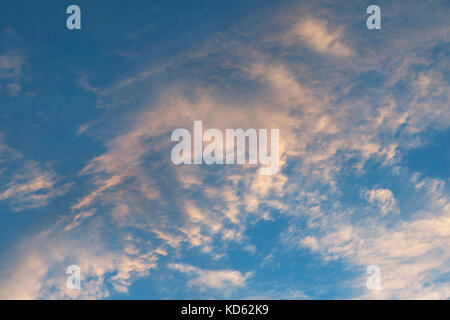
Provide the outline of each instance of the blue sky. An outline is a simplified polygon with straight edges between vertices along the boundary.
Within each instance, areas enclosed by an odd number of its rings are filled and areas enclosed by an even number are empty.
[[[366,9],[372,2],[362,1],[225,1],[17,1],[3,0],[0,9],[0,298],[39,299],[208,299],[212,298],[321,299],[449,299],[450,217],[449,174],[450,107],[449,103],[450,5],[447,1],[379,1],[383,27],[379,30],[366,29]],[[258,166],[174,165],[171,161],[171,132],[178,128],[192,128],[194,120],[202,120],[205,128],[280,128],[280,172],[271,176],[260,176]],[[81,30],[66,29],[66,8],[73,3],[81,8]],[[81,290],[66,289],[66,268],[78,264],[82,275]],[[367,266],[380,266],[382,289],[367,289]]]

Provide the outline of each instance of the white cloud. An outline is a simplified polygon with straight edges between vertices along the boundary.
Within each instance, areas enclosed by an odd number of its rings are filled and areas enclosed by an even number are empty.
[[[148,276],[150,270],[156,268],[159,257],[167,253],[159,247],[144,252],[134,247],[136,243],[135,238],[129,237],[120,241],[125,248],[123,251],[110,250],[95,241],[96,237],[84,231],[81,238],[68,238],[66,233],[59,233],[54,227],[52,230],[47,230],[39,235],[21,243],[16,249],[14,259],[17,268],[2,271],[1,277],[7,280],[0,282],[0,298],[25,300],[32,299],[99,299],[108,297],[111,293],[109,286],[113,287],[116,292],[127,293],[129,285],[137,278]],[[81,270],[81,290],[71,290],[66,287],[66,280],[68,276],[65,272],[69,265],[78,265]]]
[[[368,201],[372,204],[376,204],[380,210],[381,215],[384,216],[390,213],[399,213],[399,210],[397,202],[392,192],[388,189],[373,189],[365,192],[365,196]]]
[[[326,21],[317,18],[307,17],[296,24],[287,32],[282,36],[282,44],[287,45],[291,45],[301,43],[305,43],[314,50],[320,53],[325,53],[340,57],[347,57],[354,54],[353,50],[344,43],[343,38],[343,31],[342,27],[338,27],[336,30],[332,30],[332,27],[328,26]]]
[[[381,268],[382,284],[382,290],[368,291],[363,296],[367,298],[400,299],[448,299],[450,295],[449,283],[441,282],[440,278],[449,272],[448,262],[450,258],[450,253],[448,246],[450,239],[450,200],[445,193],[445,186],[432,179],[425,179],[420,187],[427,195],[426,208],[417,213],[415,217],[392,226],[388,226],[376,219],[370,218],[357,225],[352,225],[340,218],[329,226],[321,230],[320,235],[303,237],[299,239],[298,244],[320,254],[327,260],[343,259],[363,267],[362,276],[356,279],[354,287],[365,288],[365,269],[370,265],[376,265]]]
[[[18,211],[30,208],[35,208],[47,205],[50,200],[66,193],[70,187],[70,184],[63,184],[58,183],[61,179],[49,165],[41,165],[35,161],[29,160],[21,163],[22,168],[11,174],[4,174],[3,180],[7,181],[0,190],[0,201],[9,201],[13,210]]]
[[[384,277],[384,295],[388,297],[446,297],[445,284],[426,287],[426,282],[444,274],[448,258],[445,246],[448,236],[445,198],[436,195],[433,200],[438,207],[431,207],[420,217],[404,221],[388,212],[398,212],[398,204],[392,192],[386,189],[369,190],[364,195],[370,203],[377,205],[392,225],[388,228],[374,217],[366,219],[354,216],[361,208],[342,209],[339,196],[345,193],[336,176],[363,174],[366,161],[373,159],[387,166],[400,159],[400,151],[415,145],[415,138],[428,126],[437,123],[448,128],[448,86],[441,70],[445,68],[445,61],[433,66],[429,59],[414,57],[399,65],[399,46],[386,38],[387,45],[382,50],[365,48],[367,55],[355,55],[363,46],[351,48],[347,43],[350,32],[312,16],[294,24],[281,38],[280,47],[270,51],[259,40],[245,41],[223,35],[198,50],[127,77],[108,88],[93,87],[84,76],[77,82],[83,89],[97,95],[102,106],[116,106],[138,100],[147,93],[145,80],[162,73],[173,81],[158,99],[153,99],[136,109],[132,106],[119,114],[122,126],[111,128],[112,137],[102,137],[106,151],[91,160],[80,174],[89,176],[89,185],[79,189],[87,190],[71,207],[71,215],[49,233],[51,242],[61,243],[47,250],[29,251],[17,265],[17,272],[0,285],[0,295],[16,297],[69,297],[74,294],[64,291],[62,277],[55,276],[63,262],[80,263],[86,274],[86,294],[74,297],[107,297],[109,284],[118,292],[126,292],[133,279],[145,276],[155,267],[158,255],[172,253],[183,256],[184,250],[198,249],[214,259],[222,255],[230,241],[234,241],[253,254],[261,252],[260,248],[248,245],[245,230],[260,219],[275,220],[278,214],[287,214],[294,222],[307,220],[301,237],[294,237],[296,244],[323,255],[326,261],[343,257],[352,265],[380,264]],[[213,168],[173,167],[166,157],[170,148],[168,133],[175,128],[191,126],[199,118],[208,126],[218,128],[280,128],[281,167],[290,173],[264,177],[258,174],[255,167]],[[59,178],[53,170],[37,163],[35,168],[10,177],[0,190],[0,196],[18,208],[42,206],[57,194]],[[252,274],[231,270],[207,270],[184,264],[169,264],[170,268],[189,275],[191,286],[216,289],[244,287]],[[114,233],[114,239],[130,229],[138,231],[139,237],[132,243],[121,238],[117,242],[118,250],[103,247],[89,248],[89,242],[82,244],[70,238],[73,234],[96,235],[85,238],[95,244],[102,243]],[[7,78],[19,73],[25,63],[20,55],[0,55],[0,77]],[[359,89],[360,81],[372,68],[386,78],[385,84]],[[302,49],[302,44],[320,54],[309,60],[306,54],[300,59],[285,53]],[[411,92],[400,98],[393,88],[397,83],[407,87],[411,83]],[[184,67],[190,83],[179,80],[175,69]],[[408,39],[407,48],[424,46],[407,37],[397,37]],[[200,63],[191,69],[182,64],[193,59]],[[303,297],[303,291],[287,290],[288,295]],[[89,123],[78,128],[77,135],[87,131]],[[415,72],[417,65],[435,70]],[[423,181],[415,181],[416,188],[422,188]],[[11,151],[0,144],[0,152]],[[211,52],[217,55],[208,61]]]
[[[192,278],[189,282],[190,285],[199,287],[200,289],[213,288],[211,289],[226,290],[246,286],[247,279],[251,277],[253,273],[251,272],[244,274],[238,271],[230,270],[207,270],[194,267],[190,265],[177,263],[172,263],[174,264],[169,264],[169,268],[184,273],[188,275]]]

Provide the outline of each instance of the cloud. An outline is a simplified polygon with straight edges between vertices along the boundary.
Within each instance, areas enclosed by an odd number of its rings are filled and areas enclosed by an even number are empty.
[[[450,252],[447,245],[450,239],[450,200],[445,191],[445,186],[442,182],[431,179],[424,179],[418,183],[419,192],[424,192],[427,196],[427,201],[424,208],[409,220],[390,226],[377,220],[371,219],[363,223],[352,225],[341,219],[335,222],[333,226],[325,227],[319,236],[309,236],[299,239],[298,244],[322,255],[327,261],[339,259],[343,259],[366,268],[370,265],[380,266],[382,279],[382,289],[375,291],[366,291],[361,297],[383,299],[447,299],[450,295],[450,288],[447,283],[439,281],[449,272],[448,263],[450,256]],[[365,278],[361,277],[355,287],[365,287]]]
[[[251,277],[253,273],[250,272],[243,274],[238,271],[230,270],[208,270],[202,269],[185,264],[174,263],[168,265],[169,268],[186,274],[193,279],[189,280],[189,285],[198,287],[201,289],[206,289],[227,290],[246,286],[247,279]]]
[[[103,298],[128,291],[131,283],[163,265],[158,260],[162,254],[170,261],[193,254],[216,260],[226,257],[230,246],[236,245],[255,259],[270,257],[248,231],[262,220],[280,230],[280,237],[301,250],[307,249],[327,263],[340,259],[346,263],[345,268],[364,268],[371,263],[382,268],[383,290],[378,294],[367,292],[355,297],[444,298],[449,296],[445,278],[448,262],[448,206],[443,182],[415,177],[409,183],[420,192],[402,196],[411,202],[423,192],[429,197],[424,208],[397,214],[399,190],[379,188],[371,189],[360,178],[401,179],[403,170],[402,155],[416,146],[429,129],[444,130],[449,126],[448,82],[445,71],[448,66],[446,52],[428,27],[417,32],[429,32],[431,36],[410,38],[410,28],[398,28],[381,40],[362,41],[367,34],[350,24],[322,20],[313,9],[282,32],[269,43],[257,34],[267,30],[255,28],[243,33],[240,28],[216,35],[202,46],[150,66],[132,66],[141,71],[126,75],[106,87],[92,86],[87,75],[78,79],[78,85],[97,98],[97,107],[109,107],[102,118],[94,119],[79,127],[77,134],[83,134],[94,124],[101,124],[102,134],[94,137],[103,146],[80,170],[78,199],[71,199],[66,211],[54,228],[13,249],[19,256],[8,262],[8,274],[1,275],[0,296],[30,298]],[[170,132],[176,128],[190,128],[193,121],[201,119],[207,128],[280,128],[280,172],[274,176],[259,176],[257,166],[174,166],[170,161]],[[13,158],[26,169],[8,167],[0,171],[3,182],[0,197],[17,210],[40,207],[65,191],[63,180],[50,165],[23,160],[23,156],[0,143],[0,163],[10,165]],[[169,269],[188,275],[191,290],[244,288],[253,274],[231,269],[211,270],[195,267],[190,264],[169,263]],[[23,56],[9,52],[0,56],[0,76],[9,83],[25,64]],[[84,292],[77,293],[64,288],[65,267],[78,263],[82,268]],[[266,296],[309,298],[301,289],[269,290]],[[359,198],[361,194],[370,204],[379,207],[380,215],[361,215],[368,205]],[[285,29],[284,16],[269,22],[278,30]],[[353,286],[364,289],[365,280],[356,275]],[[156,96],[148,92],[155,82],[162,83]],[[273,241],[273,247],[287,244]],[[440,56],[431,53],[444,50]],[[124,109],[111,109],[126,104]]]
[[[344,43],[343,34],[343,28],[339,27],[335,30],[332,31],[330,26],[328,26],[326,21],[316,18],[308,17],[292,26],[283,36],[281,43],[290,46],[295,44],[304,43],[315,51],[340,57],[347,57],[354,54],[353,50]]]
[[[399,213],[399,210],[397,202],[392,192],[388,189],[373,189],[365,192],[365,197],[371,204],[375,204],[379,207],[381,215],[384,216],[390,213]]]
[[[95,209],[91,209],[93,210],[83,211],[78,213],[73,219],[74,220],[64,228],[65,231],[69,231],[77,227],[85,220],[90,217],[94,215],[96,211]]]
[[[234,173],[224,175],[218,188],[202,188],[208,168],[173,166],[170,162],[158,164],[158,171],[163,171],[179,183],[176,187],[179,198],[171,203],[161,203],[161,199],[167,196],[167,191],[162,189],[158,176],[154,174],[151,163],[147,161],[149,153],[158,158],[170,153],[170,140],[165,139],[173,128],[191,126],[194,120],[205,115],[209,111],[210,116],[205,120],[209,126],[224,128],[230,127],[231,123],[240,127],[267,127],[262,123],[268,121],[267,117],[249,121],[249,117],[242,115],[239,120],[228,119],[224,123],[226,110],[239,108],[239,106],[229,105],[217,99],[211,94],[199,88],[193,98],[189,98],[179,89],[168,89],[155,107],[149,107],[140,112],[125,131],[107,142],[107,152],[95,158],[82,170],[81,174],[91,176],[93,189],[72,206],[72,211],[87,210],[93,206],[109,204],[116,208],[113,215],[119,223],[132,224],[134,218],[144,219],[136,213],[149,211],[145,208],[147,201],[153,201],[166,210],[159,212],[158,218],[139,223],[172,246],[185,242],[194,247],[200,247],[205,252],[212,252],[211,243],[215,237],[219,236],[230,241],[240,241],[240,234],[245,225],[241,220],[244,215],[238,208],[247,204],[249,210],[256,213],[259,205],[272,189],[275,193],[281,193],[285,179],[282,174],[265,178],[258,174],[255,167],[244,168],[233,168]],[[236,183],[233,177],[244,180],[250,192],[238,197],[231,187]],[[193,197],[189,192],[194,188],[205,194],[205,200],[211,203],[211,207]],[[189,113],[189,118],[181,119],[176,115],[180,112]],[[244,114],[252,114],[254,110],[248,110]],[[176,223],[166,223],[174,218]],[[268,201],[265,205],[278,204]],[[239,170],[244,176],[236,175]]]
[[[22,167],[20,170],[13,173],[9,171],[0,176],[4,182],[3,187],[0,188],[0,201],[9,201],[11,208],[15,211],[19,211],[32,208],[42,207],[47,205],[51,199],[65,194],[72,184],[60,184],[61,177],[56,174],[50,165],[42,165],[32,160],[28,160],[21,163]]]
[[[144,251],[137,247],[136,239],[131,236],[120,238],[120,242],[123,247],[122,251],[109,250],[97,242],[93,232],[80,231],[83,236],[79,238],[68,237],[66,233],[60,233],[57,228],[62,222],[61,220],[55,227],[21,243],[17,246],[13,260],[18,267],[14,269],[3,269],[0,277],[9,279],[0,283],[0,298],[25,300],[32,299],[99,299],[109,297],[112,291],[126,294],[131,283],[138,278],[148,276],[150,270],[156,268],[159,257],[167,253],[159,247]],[[80,267],[81,273],[81,290],[71,290],[66,287],[67,274],[66,270],[69,265],[76,265]]]
[[[217,255],[219,248],[230,241],[242,242],[246,240],[245,230],[255,219],[276,220],[276,214],[289,214],[293,220],[306,218],[309,228],[324,228],[326,236],[305,236],[297,242],[323,254],[329,260],[336,257],[352,257],[358,249],[358,241],[366,231],[365,220],[358,221],[363,225],[344,223],[349,212],[332,212],[340,203],[339,194],[346,193],[339,178],[363,174],[367,161],[372,160],[385,167],[400,162],[400,150],[411,147],[416,134],[438,119],[435,115],[444,115],[445,104],[437,103],[446,96],[446,84],[438,71],[422,73],[415,71],[413,63],[400,66],[403,76],[399,78],[397,68],[383,68],[377,63],[396,63],[389,51],[378,57],[368,54],[373,61],[367,66],[368,57],[355,55],[361,48],[348,46],[344,27],[333,30],[334,22],[326,22],[312,16],[294,24],[282,38],[280,46],[291,49],[305,45],[320,54],[321,61],[308,67],[309,59],[300,64],[262,48],[260,43],[240,43],[235,39],[221,38],[223,50],[216,59],[209,61],[207,54],[199,54],[197,62],[212,74],[219,65],[234,75],[226,80],[228,90],[222,90],[213,82],[175,80],[159,95],[130,115],[128,126],[105,141],[106,151],[90,161],[81,173],[90,177],[91,191],[72,206],[73,212],[111,207],[114,221],[123,226],[137,226],[155,236],[170,248],[187,251],[196,248],[213,257]],[[174,167],[168,162],[153,163],[148,159],[164,159],[171,149],[167,137],[174,128],[189,128],[199,118],[206,126],[215,128],[250,127],[271,127],[282,128],[280,139],[281,169],[289,168],[289,173],[268,177],[257,175],[254,167],[232,168],[216,171],[203,167]],[[170,70],[164,66],[130,76],[108,88],[96,90],[100,97],[107,92],[125,99],[131,98],[124,92],[134,85],[141,87],[150,78],[164,72],[170,77]],[[398,212],[398,203],[390,189],[375,189],[363,194],[369,202],[379,207],[382,216]],[[415,84],[405,91],[410,102],[407,108],[392,87],[398,81]],[[173,68],[188,68],[192,79],[204,77],[200,70],[190,69],[179,59],[177,63],[167,63]],[[360,80],[374,73],[387,80],[381,83]],[[186,265],[183,272],[197,274],[199,269]],[[352,56],[351,65],[343,59],[333,59]],[[238,103],[229,92],[238,92]],[[372,241],[382,236],[373,231]],[[430,61],[417,59],[425,67]],[[208,181],[213,176],[215,181],[214,186]],[[356,213],[365,208],[351,208]],[[334,223],[337,230],[327,229]],[[150,199],[146,190],[152,190]],[[238,79],[239,86],[232,85]],[[362,83],[368,87],[358,87]]]

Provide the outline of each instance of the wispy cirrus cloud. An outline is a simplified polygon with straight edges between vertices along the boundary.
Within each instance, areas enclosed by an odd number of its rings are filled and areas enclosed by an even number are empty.
[[[31,238],[25,240],[16,246],[16,254],[13,261],[20,267],[13,269],[3,269],[0,276],[10,279],[0,284],[0,298],[5,299],[99,299],[109,297],[112,292],[127,293],[130,285],[135,280],[148,275],[151,270],[156,268],[160,257],[167,254],[162,248],[145,249],[140,247],[139,240],[129,234],[123,234],[117,239],[120,243],[121,250],[112,250],[99,243],[92,225],[83,230],[78,231],[78,235],[83,234],[81,238],[74,237],[60,228],[67,219],[63,217],[52,227]],[[80,266],[82,279],[82,290],[69,290],[66,285],[66,268],[70,265]]]
[[[450,203],[446,191],[448,187],[441,181],[433,179],[427,179],[419,180],[415,174],[410,181],[416,192],[426,194],[425,206],[409,219],[392,226],[388,226],[377,218],[371,218],[358,224],[350,224],[343,213],[335,226],[329,225],[325,228],[318,230],[319,236],[294,237],[289,240],[292,244],[298,240],[298,244],[320,254],[327,260],[345,259],[365,268],[370,265],[376,265],[381,268],[382,276],[382,290],[371,291],[363,290],[363,297],[369,298],[386,299],[398,298],[403,299],[444,299],[448,297],[450,288],[447,283],[439,283],[439,278],[449,272],[448,264],[450,253],[446,245],[450,238]],[[365,277],[361,277],[359,287],[363,288],[366,281]],[[374,197],[382,194],[376,191]],[[380,198],[385,199],[385,191]]]
[[[231,43],[221,56],[223,66],[239,71],[239,75],[254,86],[261,95],[250,94],[251,100],[240,99],[239,106],[220,96],[211,85],[206,90],[201,82],[195,87],[186,84],[187,90],[179,83],[165,92],[159,100],[142,109],[123,132],[106,142],[107,152],[93,159],[81,173],[92,176],[92,192],[77,202],[72,208],[75,212],[107,203],[115,208],[113,215],[123,225],[137,225],[137,221],[146,221],[141,227],[155,235],[170,248],[201,248],[203,253],[216,257],[218,240],[245,241],[249,214],[254,214],[261,220],[274,220],[273,211],[287,213],[292,217],[308,216],[308,226],[319,228],[335,224],[336,230],[333,234],[326,229],[323,237],[305,237],[300,243],[318,252],[329,250],[330,256],[346,258],[357,251],[363,252],[352,239],[368,230],[344,223],[346,214],[332,214],[322,209],[336,201],[336,193],[343,192],[336,176],[342,172],[363,172],[368,160],[375,160],[388,167],[399,162],[399,148],[410,147],[416,133],[426,129],[426,123],[443,120],[435,117],[436,111],[446,109],[445,105],[436,104],[437,99],[446,99],[446,81],[440,81],[441,90],[428,91],[430,80],[409,66],[402,81],[417,80],[413,90],[407,92],[412,107],[405,109],[388,85],[378,85],[369,92],[361,88],[357,90],[359,76],[370,74],[370,70],[356,71],[351,77],[344,73],[340,64],[332,71],[344,74],[340,79],[317,79],[307,82],[305,78],[314,76],[309,70],[301,78],[294,72],[298,66],[284,61],[282,56],[275,56],[250,45]],[[211,173],[205,168],[173,168],[162,164],[157,166],[159,172],[164,172],[182,187],[177,187],[178,199],[173,204],[161,203],[167,192],[162,186],[158,175],[151,173],[154,168],[147,159],[150,154],[163,156],[170,149],[164,138],[173,128],[190,126],[193,120],[200,118],[211,127],[283,127],[281,146],[282,167],[289,166],[294,169],[289,177],[282,173],[275,177],[259,177],[249,168],[223,171],[215,186],[207,185],[207,179]],[[325,21],[312,17],[293,23],[286,39],[279,44],[285,47],[296,47],[303,44],[318,52],[338,57],[353,56],[355,67],[366,62],[366,58],[356,56],[356,52],[345,45],[344,29],[333,31]],[[366,192],[367,201],[379,206],[381,215],[399,211],[398,204],[390,189],[376,189]],[[158,210],[152,216],[154,221],[142,219],[145,201],[156,201],[172,214],[165,214]],[[381,69],[383,76],[392,81],[399,75],[396,70]],[[379,108],[369,101],[370,94],[385,93],[376,102]],[[316,195],[313,186],[318,182],[326,191]],[[127,86],[145,80],[147,76],[127,81]],[[133,202],[127,201],[125,195],[134,195]],[[394,138],[400,130],[409,134]],[[144,191],[149,188],[153,196],[149,198]],[[200,272],[192,267],[187,269],[194,273]],[[232,119],[226,117],[230,113],[237,115]],[[183,118],[177,117],[179,113],[187,115]],[[252,52],[244,57],[241,52]],[[341,83],[336,93],[336,83]],[[428,120],[419,122],[425,116]],[[346,162],[351,160],[350,168]],[[123,90],[116,86],[114,90]],[[373,241],[377,239],[375,231]]]
[[[70,189],[71,183],[61,183],[62,177],[56,173],[50,164],[42,164],[33,160],[26,160],[21,153],[9,147],[3,143],[2,139],[0,139],[0,150],[2,153],[0,157],[0,164],[2,164],[0,171],[0,179],[2,182],[0,189],[0,201],[6,202],[15,211],[19,211],[46,206],[51,200],[66,193]]]
[[[92,157],[79,165],[80,190],[67,206],[66,215],[44,236],[32,239],[37,247],[49,242],[56,243],[49,249],[23,250],[23,256],[17,264],[24,268],[10,276],[0,289],[2,296],[84,298],[100,298],[127,293],[132,282],[158,271],[186,274],[190,290],[248,288],[252,296],[263,296],[253,289],[252,276],[273,263],[282,269],[284,260],[271,252],[276,248],[321,259],[320,263],[344,262],[345,268],[363,270],[351,279],[347,294],[351,297],[448,298],[448,287],[444,280],[448,258],[448,203],[444,181],[413,176],[406,185],[418,191],[407,194],[392,181],[402,181],[410,174],[401,158],[422,143],[421,138],[431,130],[448,130],[448,46],[442,43],[442,34],[410,39],[407,26],[381,40],[370,36],[346,21],[344,9],[340,20],[329,18],[313,4],[301,17],[265,19],[275,30],[270,38],[255,36],[268,30],[257,25],[244,34],[239,30],[220,34],[196,49],[148,67],[140,67],[103,87],[91,84],[88,76],[77,78],[79,87],[96,97],[97,106],[107,106],[108,121],[91,119],[78,129],[78,135],[102,126],[102,133],[96,140],[101,146]],[[178,127],[189,128],[200,118],[208,128],[280,128],[280,173],[275,176],[260,176],[256,166],[235,167],[173,166],[170,160],[170,132]],[[46,205],[61,181],[51,169],[41,164],[30,165],[26,174],[11,174],[0,195],[15,205],[35,206]],[[62,271],[66,265],[79,263],[85,273],[85,292],[75,293],[64,289]],[[383,292],[365,293],[365,267],[369,264],[380,265],[383,276]],[[269,296],[289,296],[301,298],[320,295],[321,290],[311,283],[309,288],[267,291]],[[241,250],[252,255],[247,268],[236,269],[229,258]],[[231,265],[220,270],[208,266],[196,267],[188,258],[192,257]],[[421,192],[428,194],[421,209],[402,206],[418,197]],[[146,93],[162,76],[164,85],[155,97]],[[421,34],[434,35],[435,26],[425,24]],[[25,269],[34,270],[35,276],[20,278]],[[263,236],[254,233],[262,223],[265,227]],[[277,234],[264,245],[260,244],[272,232]],[[286,270],[292,270],[291,266],[278,272],[281,282]],[[379,215],[366,214],[374,206]],[[117,126],[111,114],[120,119]],[[112,109],[122,104],[129,108]],[[160,263],[162,256],[169,264]],[[396,43],[406,37],[408,42]]]
[[[59,179],[52,169],[43,167],[33,161],[25,161],[22,170],[13,174],[7,184],[2,189],[0,193],[0,200],[8,200],[15,211],[19,211],[29,208],[34,208],[44,206],[48,203],[50,199],[57,197],[66,193],[70,185],[58,185],[58,181]]]
[[[246,280],[252,276],[252,272],[244,274],[238,271],[232,270],[207,270],[195,267],[190,265],[177,263],[173,263],[168,266],[169,268],[186,274],[193,279],[189,280],[190,285],[198,287],[202,290],[208,289],[225,290],[229,290],[235,288],[246,286]]]
[[[388,189],[383,189],[374,189],[366,191],[364,195],[371,204],[375,204],[379,207],[381,215],[385,215],[391,213],[399,213],[397,201],[394,196],[392,192]]]
[[[344,43],[343,31],[343,27],[337,27],[334,31],[332,26],[327,25],[327,21],[313,17],[306,17],[301,21],[295,24],[283,35],[281,43],[288,46],[303,44],[320,53],[324,54],[328,54],[339,57],[348,57],[354,54],[353,50],[349,46]]]

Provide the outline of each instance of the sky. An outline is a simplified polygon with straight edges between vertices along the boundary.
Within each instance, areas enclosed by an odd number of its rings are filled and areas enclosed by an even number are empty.
[[[0,2],[0,299],[450,299],[450,142],[449,65],[450,45],[450,4],[447,0],[345,1],[180,1],[52,0],[44,1],[4,0]],[[275,175],[260,175],[260,165],[175,165],[171,160],[171,133],[178,128],[192,129],[195,120],[202,120],[204,128],[256,128],[279,129],[280,169]],[[381,30],[368,30],[366,8],[373,3],[381,7]],[[81,31],[66,28],[67,6],[74,4],[81,8]],[[68,266],[80,266],[81,290],[66,287]],[[368,266],[378,266],[381,286],[375,289],[368,287]]]

